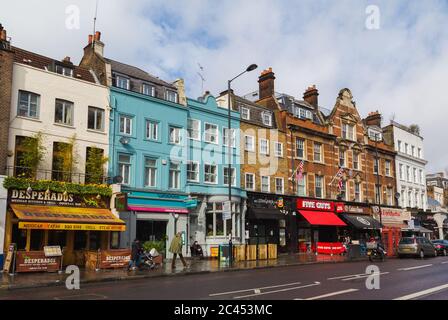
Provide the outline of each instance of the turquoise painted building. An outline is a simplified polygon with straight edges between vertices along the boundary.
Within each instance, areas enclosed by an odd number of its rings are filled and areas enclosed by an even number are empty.
[[[219,107],[214,96],[207,94],[197,100],[187,99],[188,113],[187,125],[188,153],[186,168],[187,181],[186,188],[186,193],[197,200],[197,207],[190,211],[189,228],[190,242],[198,241],[209,256],[211,247],[228,242],[230,234],[234,243],[242,243],[244,236],[244,214],[242,208],[244,208],[246,195],[245,191],[241,189],[240,165],[240,116],[239,112],[231,111],[231,123],[232,167],[230,176],[228,172],[228,143],[227,139],[228,117],[228,109]],[[223,220],[223,202],[228,201],[228,189],[229,177],[232,185],[232,212],[231,219]]]

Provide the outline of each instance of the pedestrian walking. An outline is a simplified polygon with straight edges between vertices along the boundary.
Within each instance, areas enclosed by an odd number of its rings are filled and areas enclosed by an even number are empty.
[[[179,231],[174,237],[171,243],[169,250],[173,255],[172,264],[172,269],[176,268],[175,263],[176,260],[178,254],[179,256],[185,269],[187,267],[187,263],[186,263],[182,254],[182,248],[183,244],[181,234]]]
[[[135,239],[132,244],[131,253],[131,260],[129,261],[128,270],[130,270],[138,266],[140,261],[140,257],[143,249],[142,248],[140,241],[137,239]]]

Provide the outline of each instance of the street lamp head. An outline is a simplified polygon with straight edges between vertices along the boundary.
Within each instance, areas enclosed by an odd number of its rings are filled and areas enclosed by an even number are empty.
[[[251,65],[247,67],[246,71],[249,72],[254,70],[258,68],[259,67],[255,64],[251,64]]]

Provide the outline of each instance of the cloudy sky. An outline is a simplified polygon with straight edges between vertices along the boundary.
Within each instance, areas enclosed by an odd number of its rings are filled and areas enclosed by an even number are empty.
[[[402,124],[418,123],[425,140],[425,154],[429,161],[428,171],[448,170],[448,155],[446,122],[448,118],[448,97],[446,93],[448,81],[448,0],[386,0],[382,1],[346,0],[307,1],[259,0],[178,0],[99,0],[97,27],[102,33],[107,57],[138,66],[168,81],[181,77],[185,79],[189,96],[196,97],[201,94],[201,81],[198,75],[199,64],[204,68],[203,73],[206,80],[204,88],[216,95],[226,89],[226,80],[236,75],[249,64],[257,63],[260,69],[234,82],[236,94],[245,94],[258,88],[257,77],[262,69],[272,67],[276,75],[276,90],[300,97],[307,86],[316,84],[320,93],[320,105],[332,108],[340,88],[350,87],[362,117],[370,111],[380,110],[386,125],[392,117]],[[3,0],[0,21],[8,31],[14,45],[59,59],[68,55],[77,63],[80,59],[88,34],[92,32],[95,0],[20,0],[10,1]],[[368,7],[375,4],[379,12]]]

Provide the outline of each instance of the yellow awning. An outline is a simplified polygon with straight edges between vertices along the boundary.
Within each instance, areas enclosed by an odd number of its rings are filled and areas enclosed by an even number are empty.
[[[19,228],[24,229],[60,230],[79,230],[102,231],[125,231],[125,222],[117,217],[108,209],[83,208],[71,207],[45,206],[36,206],[13,204],[10,206],[19,220]]]

